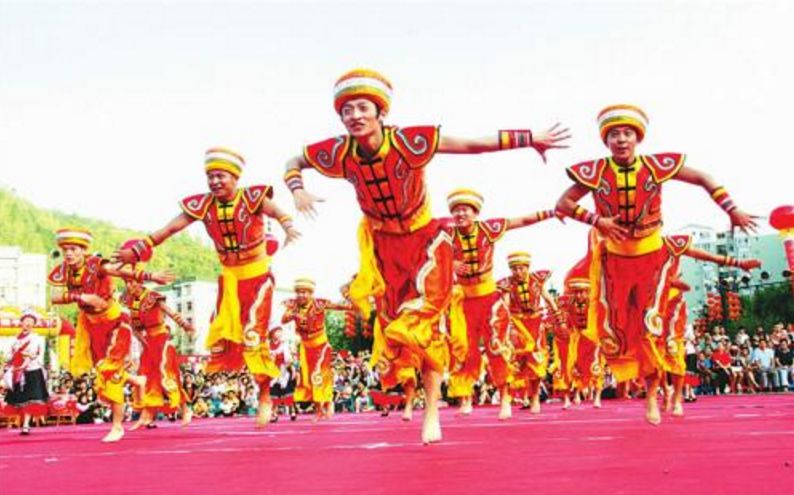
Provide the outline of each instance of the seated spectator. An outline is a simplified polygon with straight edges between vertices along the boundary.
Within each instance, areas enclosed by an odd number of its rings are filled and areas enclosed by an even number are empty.
[[[717,395],[726,393],[726,386],[730,383],[731,372],[730,368],[731,364],[731,357],[725,349],[725,345],[722,340],[719,340],[716,348],[712,354],[712,369],[714,378],[715,392]]]
[[[751,358],[751,362],[754,366],[756,377],[756,381],[760,384],[761,390],[770,391],[774,385],[777,379],[774,372],[774,351],[768,345],[766,339],[759,340],[759,347],[753,351]]]
[[[781,339],[779,347],[775,351],[775,363],[776,385],[777,391],[786,391],[789,389],[791,382],[792,362],[793,352],[789,345],[789,341],[786,339]]]

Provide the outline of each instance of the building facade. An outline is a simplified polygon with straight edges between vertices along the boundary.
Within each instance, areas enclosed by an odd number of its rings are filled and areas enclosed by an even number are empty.
[[[692,235],[693,239],[693,246],[714,253],[742,259],[747,258],[756,258],[762,261],[762,267],[749,274],[737,268],[721,267],[714,264],[701,262],[684,256],[681,262],[682,278],[691,286],[691,290],[685,295],[691,314],[696,314],[704,306],[707,292],[717,292],[721,284],[737,291],[742,295],[750,295],[760,287],[786,282],[789,275],[783,245],[778,234],[769,234],[748,236],[739,231],[720,231],[707,227],[695,225],[688,225],[676,233]]]
[[[0,246],[0,307],[11,306],[22,308],[32,307],[41,308],[46,307],[47,295],[46,277],[47,273],[47,257],[42,254],[35,254],[23,253],[21,248],[17,246]]]

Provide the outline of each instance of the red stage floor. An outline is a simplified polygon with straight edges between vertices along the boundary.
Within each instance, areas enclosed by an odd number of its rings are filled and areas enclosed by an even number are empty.
[[[158,429],[128,433],[123,441],[111,446],[98,442],[107,426],[65,426],[34,429],[29,437],[19,437],[17,430],[0,431],[0,492],[4,494],[162,493],[166,494],[235,493],[483,493],[495,490],[552,494],[661,493],[778,494],[794,492],[794,395],[706,397],[688,406],[685,419],[664,418],[662,426],[651,427],[642,420],[642,401],[607,401],[601,411],[584,406],[561,412],[559,403],[546,405],[540,417],[517,410],[511,422],[497,422],[495,408],[478,409],[470,418],[457,418],[451,408],[443,412],[444,442],[427,448],[418,443],[421,411],[413,423],[402,423],[397,414],[383,419],[378,414],[337,415],[332,421],[315,425],[304,415],[297,422],[281,421],[263,432],[254,432],[250,418],[198,420],[185,430],[173,423],[161,422]]]

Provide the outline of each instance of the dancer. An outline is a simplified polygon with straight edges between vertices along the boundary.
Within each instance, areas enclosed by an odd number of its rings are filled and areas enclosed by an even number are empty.
[[[332,365],[332,356],[333,350],[329,342],[325,327],[325,318],[327,310],[352,310],[350,306],[335,304],[328,300],[314,297],[315,283],[309,278],[298,278],[294,284],[295,298],[284,300],[285,311],[281,320],[282,324],[294,322],[296,334],[300,337],[301,342],[299,354],[300,358],[300,375],[293,399],[298,402],[313,402],[316,414],[315,421],[331,418],[333,411],[333,387],[334,379]]]
[[[652,350],[652,339],[662,331],[648,316],[655,302],[654,297],[665,278],[663,273],[665,257],[661,232],[662,218],[662,185],[669,180],[678,180],[700,186],[710,193],[715,202],[729,215],[732,225],[748,231],[757,228],[754,219],[737,207],[725,189],[704,173],[685,166],[685,155],[674,153],[635,155],[635,148],[644,138],[648,120],[644,112],[635,106],[615,105],[604,109],[598,116],[601,139],[611,151],[611,157],[576,164],[567,170],[574,183],[559,199],[557,207],[562,213],[598,229],[605,239],[592,250],[591,283],[594,316],[589,319],[588,330],[599,343],[618,381],[640,377],[645,379],[648,390],[656,390],[659,382],[660,363]],[[648,394],[645,416],[648,422],[655,425],[661,421],[655,395]],[[592,193],[597,212],[589,212],[576,203],[588,193]]]
[[[146,383],[143,393],[135,397],[134,408],[140,410],[140,417],[130,430],[136,430],[142,426],[153,427],[157,412],[161,410],[169,412],[180,411],[182,426],[187,426],[191,422],[192,412],[188,405],[178,361],[176,347],[171,343],[169,329],[165,322],[166,315],[187,332],[194,332],[193,327],[178,314],[166,305],[164,295],[145,288],[141,282],[136,280],[126,280],[126,292],[121,297],[121,303],[129,309],[132,329],[142,346],[138,373],[146,378]]]
[[[680,277],[679,264],[682,256],[713,263],[723,266],[736,267],[748,272],[761,266],[760,259],[738,259],[725,255],[717,255],[692,246],[692,238],[688,235],[671,235],[664,238],[665,247],[671,259],[668,280],[665,289],[666,300],[659,305],[660,314],[663,319],[662,333],[654,340],[656,353],[660,356],[662,370],[670,374],[673,390],[672,394],[664,386],[666,411],[672,410],[672,415],[679,417],[684,415],[682,394],[686,373],[685,350],[685,334],[687,319],[686,301],[683,296],[690,288]]]
[[[203,222],[218,254],[223,269],[218,281],[218,299],[206,342],[211,354],[207,367],[207,373],[223,371],[238,372],[247,368],[259,386],[259,406],[255,425],[263,429],[270,421],[272,407],[269,394],[269,380],[279,375],[279,371],[270,357],[267,334],[275,282],[270,269],[270,256],[266,250],[266,230],[265,217],[277,219],[286,234],[285,246],[301,236],[295,228],[291,217],[283,212],[272,200],[273,192],[271,186],[261,185],[238,187],[238,180],[245,166],[244,158],[228,149],[214,148],[206,151],[204,167],[210,192],[187,197],[180,202],[182,212],[162,228],[141,239],[132,240],[132,247],[119,250],[115,256],[126,264],[151,259],[154,248],[196,221]]]
[[[507,260],[512,275],[501,280],[496,284],[508,304],[512,331],[524,336],[520,341],[524,342],[517,367],[520,375],[525,376],[530,402],[530,413],[540,414],[540,384],[547,374],[548,364],[548,345],[544,326],[542,325],[543,311],[541,300],[545,301],[546,310],[555,315],[559,313],[557,305],[544,286],[552,273],[546,270],[531,272],[531,255],[526,252],[515,252],[508,255]]]
[[[126,280],[151,281],[161,284],[173,281],[173,275],[165,273],[149,273],[113,263],[96,255],[88,255],[87,251],[93,238],[88,230],[79,228],[66,228],[56,231],[56,242],[65,260],[52,270],[48,277],[49,283],[54,286],[51,297],[52,304],[77,304],[79,309],[75,334],[74,354],[71,361],[72,375],[78,376],[89,372],[92,368],[96,368],[95,388],[98,396],[112,406],[112,426],[110,432],[103,438],[102,442],[117,442],[123,437],[124,383],[128,382],[142,389],[145,384],[145,377],[130,375],[126,370],[131,340],[130,319],[113,295],[113,276]]]
[[[392,86],[387,79],[375,71],[359,69],[344,74],[335,85],[334,107],[349,134],[308,145],[301,155],[289,160],[284,180],[293,194],[297,209],[310,216],[316,214],[315,205],[320,199],[305,190],[301,169],[312,168],[329,178],[345,178],[354,186],[359,204],[364,216],[358,233],[361,259],[360,271],[351,289],[352,299],[362,314],[369,315],[372,308],[370,297],[376,298],[377,317],[372,363],[379,363],[385,389],[396,384],[402,370],[414,368],[421,370],[427,404],[421,438],[425,444],[440,441],[441,433],[438,412],[441,376],[447,360],[445,343],[438,330],[438,321],[450,303],[452,283],[452,244],[440,221],[432,219],[424,176],[425,168],[436,153],[477,153],[527,147],[532,147],[544,158],[549,149],[565,147],[562,142],[568,138],[567,130],[553,128],[533,134],[530,130],[501,131],[492,137],[477,139],[463,139],[440,135],[438,127],[385,127],[383,122],[390,110]]]
[[[33,329],[38,319],[36,313],[30,310],[25,310],[20,317],[20,324],[21,330],[11,347],[11,355],[2,379],[7,390],[5,398],[7,404],[16,409],[22,417],[20,434],[24,436],[30,434],[31,409],[33,405],[46,406],[49,396],[45,375],[42,368],[44,351],[43,339],[34,333]]]
[[[501,403],[499,420],[511,418],[511,400],[509,388],[511,378],[508,329],[510,320],[507,306],[497,289],[493,273],[493,261],[494,245],[509,230],[529,226],[553,217],[554,210],[539,211],[522,217],[508,219],[496,218],[481,221],[478,217],[485,199],[475,191],[467,189],[458,189],[448,194],[447,201],[454,223],[449,229],[453,244],[453,262],[456,284],[461,287],[464,298],[462,304],[468,341],[467,352],[463,362],[452,359],[448,393],[450,397],[461,399],[460,414],[469,415],[472,411],[474,384],[479,378],[482,367],[482,356],[480,350],[480,340],[484,340],[488,366],[488,375],[493,385],[499,390]]]

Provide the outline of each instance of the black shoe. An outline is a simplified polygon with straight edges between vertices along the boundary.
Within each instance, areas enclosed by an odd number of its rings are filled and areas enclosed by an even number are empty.
[[[290,414],[290,421],[296,421],[297,417],[297,414]]]
[[[271,418],[270,422],[273,423],[274,423],[278,422],[279,418],[279,416],[277,415],[273,415]]]
[[[20,435],[25,436],[30,435],[30,428],[28,427],[22,427],[21,432],[20,430]]]
[[[146,425],[146,429],[156,429],[157,427],[158,426],[154,423],[149,423]]]

